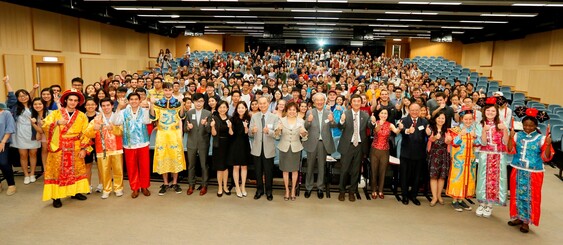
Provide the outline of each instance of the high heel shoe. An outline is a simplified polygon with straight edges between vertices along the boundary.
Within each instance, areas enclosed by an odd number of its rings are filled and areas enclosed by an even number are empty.
[[[296,196],[291,196],[291,201],[295,201],[296,200]]]
[[[223,195],[223,193],[217,193],[217,197],[222,197]]]
[[[231,194],[230,190],[229,192],[225,191],[229,189],[228,188],[224,188],[223,192],[225,195],[230,196]]]
[[[384,199],[384,194],[383,193],[379,193],[379,197],[380,199]]]
[[[247,197],[247,192],[246,191],[242,191],[242,195],[243,197]]]

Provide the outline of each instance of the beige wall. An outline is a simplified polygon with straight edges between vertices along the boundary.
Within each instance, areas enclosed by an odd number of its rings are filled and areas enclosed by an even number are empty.
[[[410,42],[410,58],[413,58],[417,56],[442,56],[447,59],[454,61],[459,64],[460,64],[462,60],[462,55],[463,45],[460,41],[455,41],[451,43],[442,43],[432,42],[428,39],[420,39],[412,38]]]
[[[525,38],[507,41],[486,42],[473,44],[468,44],[463,46],[463,53],[462,66],[470,68],[489,75],[496,80],[501,80],[502,84],[515,86],[515,89],[528,92],[528,96],[539,97],[543,103],[552,103],[563,104],[563,96],[561,96],[561,85],[563,81],[563,29],[529,35]]]
[[[190,44],[190,48],[191,52],[198,51],[213,51],[217,50],[219,51],[223,51],[223,35],[205,35],[198,37],[194,37],[180,36],[176,38],[176,51],[177,49],[176,56],[181,57],[186,51],[186,44]]]
[[[0,77],[9,74],[14,89],[24,88],[31,89],[34,81],[32,67],[32,55],[64,57],[65,63],[64,81],[60,81],[63,87],[70,88],[70,80],[74,77],[81,76],[85,81],[86,85],[97,81],[108,72],[118,73],[123,69],[134,72],[138,70],[147,68],[149,63],[154,58],[149,58],[149,54],[158,53],[158,49],[169,47],[175,54],[175,39],[139,33],[129,29],[99,23],[21,6],[0,2]],[[0,86],[0,101],[5,100],[6,93],[4,86]]]

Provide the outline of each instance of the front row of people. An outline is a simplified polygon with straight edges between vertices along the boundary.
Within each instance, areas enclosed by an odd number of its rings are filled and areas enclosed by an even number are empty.
[[[304,120],[297,116],[298,106],[292,102],[286,106],[283,119],[269,112],[267,98],[258,99],[259,110],[250,117],[247,106],[242,102],[238,103],[232,118],[227,117],[229,106],[226,102],[219,103],[215,113],[203,109],[204,99],[202,94],[193,95],[194,109],[187,111],[183,103],[172,96],[172,85],[164,83],[164,98],[151,102],[148,109],[140,108],[140,95],[133,93],[119,103],[118,110],[113,113],[111,100],[101,101],[101,112],[90,120],[76,108],[87,100],[79,91],[68,90],[61,97],[61,108],[48,115],[41,127],[47,136],[48,156],[46,166],[43,200],[53,200],[53,207],[62,207],[61,198],[69,197],[83,201],[90,190],[84,158],[95,150],[103,187],[102,199],[108,198],[112,191],[118,196],[123,196],[122,154],[124,154],[133,199],[141,193],[149,197],[149,133],[147,126],[153,121],[157,121],[153,172],[163,175],[164,184],[160,188],[159,195],[163,195],[171,188],[177,193],[183,192],[177,182],[179,172],[185,170],[183,132],[187,132],[188,172],[188,196],[193,193],[195,186],[195,162],[198,154],[203,172],[200,195],[207,193],[208,172],[206,160],[212,135],[213,167],[217,172],[219,186],[217,195],[230,194],[227,188],[228,166],[233,165],[236,195],[240,197],[247,196],[245,182],[249,158],[245,153],[252,155],[256,171],[257,189],[253,199],[260,199],[263,194],[272,201],[272,178],[274,159],[276,152],[275,140],[279,138],[280,168],[283,172],[285,191],[284,200],[295,200],[296,184],[302,149],[307,152],[307,173],[305,198],[310,196],[314,186],[313,168],[318,167],[317,196],[322,199],[325,191],[323,172],[327,154],[334,152],[336,148],[330,130],[337,127],[343,130],[338,146],[342,165],[338,199],[343,202],[347,191],[350,202],[355,200],[361,162],[371,145],[370,157],[372,168],[372,198],[383,198],[383,181],[389,158],[389,137],[392,132],[401,135],[400,167],[402,203],[420,205],[416,198],[422,171],[428,166],[432,196],[431,206],[444,203],[440,193],[447,177],[449,181],[446,194],[452,197],[452,205],[456,211],[472,210],[462,199],[476,197],[480,204],[475,213],[479,216],[490,217],[493,204],[506,205],[507,190],[507,152],[514,152],[513,171],[510,176],[511,190],[510,225],[519,225],[522,232],[527,232],[529,222],[538,226],[543,174],[543,161],[550,159],[553,154],[550,135],[542,136],[537,130],[538,122],[546,119],[545,115],[533,109],[521,108],[515,112],[523,117],[523,131],[516,133],[499,120],[498,108],[492,97],[483,106],[484,118],[482,122],[475,122],[472,108],[463,108],[459,114],[462,124],[453,128],[447,127],[452,117],[444,111],[435,112],[430,122],[417,116],[421,107],[415,103],[410,105],[408,116],[400,120],[397,127],[386,119],[389,113],[386,109],[376,110],[377,119],[360,110],[362,99],[358,94],[351,97],[350,108],[336,120],[330,110],[325,109],[326,98],[320,92],[312,97],[316,107],[308,111]],[[374,131],[374,140],[370,143],[366,130]],[[91,146],[92,137],[95,143]]]

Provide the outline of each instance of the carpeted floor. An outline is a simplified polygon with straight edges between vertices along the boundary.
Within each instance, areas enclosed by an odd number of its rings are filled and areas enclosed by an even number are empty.
[[[111,196],[106,200],[102,200],[99,193],[89,195],[86,201],[64,199],[62,208],[54,209],[49,202],[41,202],[42,177],[35,184],[23,185],[23,177],[16,177],[18,192],[9,198],[4,192],[0,193],[0,244],[170,244],[174,243],[197,244],[453,244],[561,244],[563,221],[562,203],[563,182],[554,177],[555,169],[548,167],[544,178],[541,227],[531,227],[530,234],[521,234],[516,227],[510,227],[505,223],[509,220],[508,207],[495,207],[492,217],[487,219],[475,216],[474,211],[455,212],[449,205],[430,207],[425,199],[419,196],[422,206],[403,205],[390,195],[383,199],[338,202],[336,193],[329,199],[318,200],[315,194],[306,200],[302,195],[295,201],[283,201],[283,191],[275,190],[273,202],[268,202],[264,196],[259,200],[253,200],[254,189],[249,189],[249,197],[240,199],[234,195],[217,198],[216,187],[211,187],[207,195],[200,197],[197,192],[191,196],[185,195],[186,185],[181,186],[184,190],[183,194],[168,193],[164,196],[157,196],[159,182],[151,186],[152,196],[132,199],[126,181],[126,194],[122,197]]]

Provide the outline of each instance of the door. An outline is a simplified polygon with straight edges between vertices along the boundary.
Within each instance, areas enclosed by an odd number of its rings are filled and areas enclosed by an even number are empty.
[[[37,82],[40,86],[40,88],[46,88],[56,84],[61,86],[64,92],[63,79],[63,64],[57,63],[37,63],[36,68],[36,74]]]

